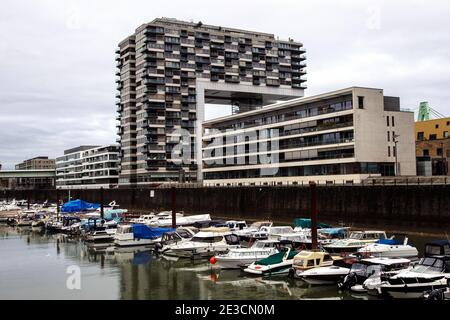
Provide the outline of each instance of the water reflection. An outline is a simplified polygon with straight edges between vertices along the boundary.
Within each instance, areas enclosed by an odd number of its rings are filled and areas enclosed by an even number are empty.
[[[167,299],[171,300],[182,299],[238,299],[242,300],[273,299],[369,299],[366,295],[353,294],[339,291],[337,286],[312,286],[300,281],[288,279],[282,276],[267,279],[250,277],[239,270],[220,270],[213,267],[206,261],[197,261],[169,259],[154,255],[149,247],[119,248],[103,244],[85,244],[77,238],[59,234],[48,234],[41,228],[13,228],[0,226],[0,299]],[[82,290],[76,291],[66,289],[67,267],[73,265],[80,266],[82,273]],[[418,249],[428,239],[416,238]]]

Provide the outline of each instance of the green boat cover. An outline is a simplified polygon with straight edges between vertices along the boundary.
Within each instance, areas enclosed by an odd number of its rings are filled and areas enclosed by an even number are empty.
[[[294,220],[294,226],[297,227],[306,228],[310,229],[311,227],[311,219],[303,218],[298,218]],[[325,224],[321,223],[317,223],[317,227],[318,229],[327,228],[332,228],[332,226]]]
[[[256,262],[256,264],[261,265],[271,265],[281,263],[286,252],[281,252],[270,256],[266,258]],[[297,251],[291,250],[288,256],[288,260],[290,260],[294,258],[298,253]]]

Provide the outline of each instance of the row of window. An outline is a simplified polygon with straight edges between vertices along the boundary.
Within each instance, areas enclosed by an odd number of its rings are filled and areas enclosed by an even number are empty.
[[[275,168],[275,170],[259,169],[212,172],[205,172],[203,175],[205,180],[239,179],[270,177],[284,177],[307,176],[333,175],[356,174],[380,174],[383,176],[394,176],[394,163],[348,163],[346,164],[341,164],[319,165],[312,166],[290,167]]]
[[[424,132],[418,132],[417,135],[417,139],[418,141],[422,141],[425,140],[425,136]],[[429,140],[436,140],[438,139],[438,135],[436,134],[430,134],[429,136]],[[447,139],[445,138],[449,138],[449,131],[443,131],[442,134],[442,138]]]

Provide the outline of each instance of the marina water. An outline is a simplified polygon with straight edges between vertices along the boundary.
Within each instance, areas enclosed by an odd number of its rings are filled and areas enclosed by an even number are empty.
[[[102,300],[117,299],[168,299],[172,300],[185,299],[237,299],[241,300],[270,299],[371,299],[366,295],[338,291],[337,285],[327,286],[311,286],[299,280],[291,280],[286,277],[258,278],[251,277],[238,270],[215,270],[206,260],[196,261],[188,260],[171,261],[153,254],[147,247],[120,249],[110,246],[88,246],[77,238],[72,238],[59,234],[48,234],[42,229],[0,226],[0,299],[60,299],[64,300],[77,299],[87,300],[98,299]],[[410,237],[410,242],[419,249],[423,248],[424,243],[432,239],[424,237]],[[70,285],[73,275],[72,270],[80,270],[80,289],[74,288]]]

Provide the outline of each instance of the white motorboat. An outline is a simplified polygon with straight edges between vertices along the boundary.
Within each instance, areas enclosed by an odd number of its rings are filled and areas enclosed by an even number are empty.
[[[356,289],[360,292],[366,292],[371,295],[381,295],[381,283],[390,277],[397,274],[402,271],[412,268],[410,259],[400,258],[393,259],[389,258],[373,258],[371,259],[363,259],[366,260],[373,261],[376,265],[377,263],[382,267],[378,268],[374,268],[375,272],[369,272],[371,273],[361,286],[358,285],[351,287],[351,291]]]
[[[97,227],[96,229],[92,230],[85,234],[85,241],[90,242],[110,242],[114,240],[114,236],[116,232],[117,229],[111,229],[104,227]]]
[[[180,214],[176,216],[176,226],[185,226],[192,225],[197,222],[204,221],[211,221],[211,218],[209,214],[186,216]],[[172,227],[172,213],[163,213],[156,216],[146,224],[152,227]]]
[[[159,254],[163,254],[168,251],[174,246],[181,242],[190,240],[198,231],[197,229],[190,227],[180,227],[175,230],[177,231],[168,232],[164,233],[161,238],[161,241],[155,244],[155,251],[159,253]]]
[[[294,233],[294,229],[290,226],[274,226],[268,227],[264,226],[266,227],[261,227],[259,231],[267,233],[269,239],[279,241],[282,236]]]
[[[325,285],[338,283],[340,281],[348,274],[350,269],[347,267],[336,266],[332,265],[327,267],[320,267],[307,270],[299,274],[299,278],[310,284],[317,285]]]
[[[422,298],[425,292],[432,290],[445,288],[447,285],[447,281],[450,277],[450,256],[429,256],[421,259],[418,264],[414,265],[411,269],[401,272],[381,282],[381,292],[395,298],[417,299]]]
[[[248,242],[258,240],[263,240],[268,238],[268,234],[266,231],[262,231],[260,230],[264,227],[271,227],[274,223],[270,221],[260,221],[253,223],[247,228],[240,230],[233,231],[234,234],[240,238],[240,240]]]
[[[172,234],[175,233],[181,237],[187,237],[191,238],[194,234],[194,233],[186,228],[180,228],[175,231],[171,231],[174,229],[153,228],[147,227],[149,232],[152,232],[146,237],[136,237],[134,230],[134,225],[128,225],[119,225],[116,233],[114,237],[114,242],[116,246],[123,247],[139,246],[148,245],[154,245],[158,244],[168,237]]]
[[[308,279],[311,283],[316,281],[313,273],[306,277],[302,277],[303,273],[311,269],[315,268],[331,266],[337,261],[343,259],[340,257],[333,257],[328,253],[323,251],[303,250],[294,257],[292,267],[290,271],[290,276],[294,278]]]
[[[148,224],[151,220],[155,218],[155,214],[149,214],[147,215],[142,215],[138,218],[131,219],[130,222],[130,223],[135,224]]]
[[[173,256],[181,258],[198,258],[211,257],[221,253],[228,252],[229,249],[240,247],[238,237],[232,234],[228,228],[208,228],[199,232],[191,239],[187,241],[183,241],[174,245],[163,254],[169,256]]]
[[[403,243],[394,239],[386,239],[380,240],[375,243],[370,244],[365,247],[358,249],[358,253],[364,256],[380,257],[401,258],[406,258],[417,259],[418,255],[418,250],[414,247],[408,244],[408,239],[406,236]]]
[[[272,240],[258,240],[249,248],[242,248],[230,249],[228,253],[220,255],[215,256],[215,260],[218,266],[223,269],[238,269],[247,266],[256,261],[266,258],[279,252],[278,248],[279,242]]]
[[[292,266],[293,260],[297,253],[296,251],[292,249],[287,247],[280,252],[261,260],[259,260],[249,265],[244,271],[247,273],[254,275],[261,276],[284,275],[288,274]]]
[[[324,245],[324,249],[330,253],[353,253],[366,246],[382,239],[387,239],[385,231],[355,231],[351,233],[348,239],[337,240],[329,244]]]
[[[133,225],[129,224],[131,225],[119,225],[116,232],[114,236],[114,244],[119,247],[136,246],[151,245],[155,244],[155,240],[153,239],[147,239],[135,238],[134,235],[133,229]]]
[[[406,269],[410,266],[411,260],[404,258],[389,258],[384,257],[380,258],[370,258],[362,259],[352,265],[347,276],[338,283],[338,287],[341,289],[347,289],[357,293],[363,293],[367,292],[367,288],[364,287],[364,283],[370,278],[373,280],[376,277],[380,278],[383,274],[383,277],[387,276],[391,276],[401,271]]]

